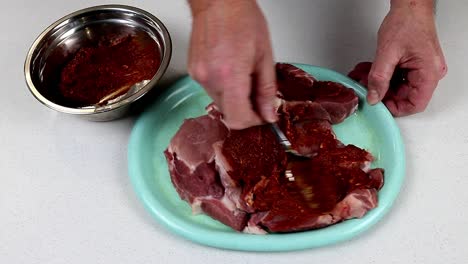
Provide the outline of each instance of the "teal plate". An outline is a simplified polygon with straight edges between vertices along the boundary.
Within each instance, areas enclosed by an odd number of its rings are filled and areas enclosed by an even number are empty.
[[[188,77],[183,78],[163,93],[156,102],[141,115],[133,128],[129,143],[128,156],[130,179],[138,196],[151,214],[164,226],[173,232],[195,242],[214,247],[236,250],[253,251],[290,251],[318,247],[348,240],[365,231],[378,222],[390,209],[398,194],[404,179],[405,169],[405,155],[403,142],[398,128],[393,118],[384,105],[380,103],[374,106],[368,105],[365,101],[365,89],[354,81],[334,71],[310,65],[294,64],[321,80],[328,80],[338,82],[354,89],[360,98],[360,106],[357,112],[342,123],[334,126],[334,130],[341,141],[348,144],[352,143],[371,152],[377,158],[372,167],[380,167],[385,169],[385,184],[378,194],[379,205],[360,219],[348,220],[322,229],[285,234],[251,235],[237,232],[206,215],[193,215],[190,206],[180,199],[171,182],[163,152],[182,123],[184,119],[205,114],[204,108],[210,102],[210,98],[197,83]]]

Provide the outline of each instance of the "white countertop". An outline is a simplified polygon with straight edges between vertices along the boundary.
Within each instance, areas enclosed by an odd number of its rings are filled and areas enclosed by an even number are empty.
[[[94,123],[57,113],[41,105],[28,92],[23,75],[23,64],[28,48],[39,33],[47,26],[60,17],[81,8],[113,1],[63,1],[53,0],[33,1],[17,0],[2,4],[0,20],[3,30],[0,43],[0,74],[2,82],[0,101],[2,107],[0,120],[0,263],[10,264],[27,263],[293,263],[468,263],[468,107],[464,99],[468,98],[468,75],[466,71],[468,60],[468,1],[440,1],[438,15],[439,32],[449,67],[449,73],[441,83],[426,113],[398,119],[407,150],[407,177],[400,195],[390,213],[371,230],[348,242],[322,248],[288,253],[259,253],[237,252],[211,248],[192,243],[167,231],[146,212],[134,193],[127,174],[127,143],[135,118],[131,117],[108,123]],[[374,0],[322,1],[265,1],[260,2],[269,20],[276,60],[282,61],[303,62],[332,68],[345,73],[358,61],[371,59],[375,48],[375,33],[389,5]],[[119,1],[146,9],[161,18],[171,32],[175,48],[171,67],[176,74],[185,74],[187,47],[190,28],[189,11],[185,1]]]

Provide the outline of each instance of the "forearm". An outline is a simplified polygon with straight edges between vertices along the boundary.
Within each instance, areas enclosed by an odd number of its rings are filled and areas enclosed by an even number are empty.
[[[194,16],[199,13],[208,8],[213,2],[212,0],[188,0],[189,5],[192,13],[192,16]]]
[[[429,11],[431,13],[435,13],[436,0],[392,0],[390,1],[391,5],[391,8],[394,9],[399,9],[399,8],[412,10],[415,11],[420,11],[425,12]]]
[[[243,2],[249,1],[251,2],[256,0],[188,0],[189,5],[192,13],[192,16],[194,16],[205,10],[207,10],[211,6],[215,4],[219,4],[217,5],[220,6],[229,6],[235,9],[236,5],[240,5],[244,4]]]

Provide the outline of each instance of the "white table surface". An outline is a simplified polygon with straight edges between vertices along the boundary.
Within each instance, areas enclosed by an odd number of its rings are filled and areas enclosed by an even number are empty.
[[[258,253],[236,252],[211,248],[192,243],[169,232],[156,222],[144,209],[132,190],[127,173],[127,143],[135,118],[131,117],[109,123],[94,123],[57,113],[39,104],[28,92],[23,75],[23,62],[29,46],[40,32],[59,17],[81,8],[113,1],[65,1],[51,0],[35,1],[15,0],[2,3],[0,20],[2,27],[0,46],[1,105],[0,126],[0,264],[30,263],[299,263],[468,263],[468,108],[464,100],[468,97],[466,66],[468,62],[468,1],[439,1],[438,24],[441,40],[449,66],[449,74],[441,83],[426,113],[397,119],[407,147],[407,177],[400,195],[390,213],[370,231],[348,242],[323,248],[287,253]],[[270,24],[276,60],[309,63],[329,67],[345,73],[358,61],[371,59],[375,48],[375,34],[389,4],[378,4],[376,0],[320,1],[265,1],[260,2]],[[171,66],[173,74],[184,74],[190,25],[189,11],[185,1],[147,1],[120,1],[141,7],[160,17],[172,33],[174,44],[174,54]]]

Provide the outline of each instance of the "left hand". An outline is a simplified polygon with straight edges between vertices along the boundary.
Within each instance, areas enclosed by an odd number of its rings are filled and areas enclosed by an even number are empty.
[[[378,32],[377,50],[374,63],[361,63],[348,75],[368,87],[368,94],[367,99],[370,104],[375,104],[382,101],[394,116],[404,116],[424,111],[428,104],[438,83],[447,74],[447,66],[439,43],[435,26],[432,1],[422,0],[409,1],[405,0],[393,0],[391,10],[385,18]]]

